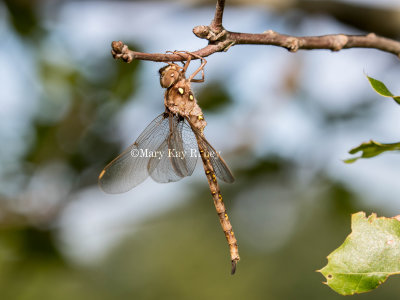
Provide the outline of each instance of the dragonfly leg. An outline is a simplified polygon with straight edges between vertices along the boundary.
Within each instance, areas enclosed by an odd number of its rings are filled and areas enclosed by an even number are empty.
[[[201,64],[197,70],[192,74],[189,76],[188,81],[191,82],[196,82],[201,83],[199,82],[204,82],[205,78],[204,73],[204,68],[207,62],[204,58],[194,53],[186,51],[174,51],[170,53],[177,54],[183,56],[182,54],[186,54],[186,63],[184,64],[183,71],[185,73],[191,61],[192,57],[192,56],[201,60]],[[201,79],[194,79],[194,78],[201,70]]]
[[[175,50],[173,51],[166,51],[166,53],[176,54],[181,56],[182,58],[186,60],[186,62],[184,63],[182,62],[183,65],[182,70],[183,73],[186,73],[188,67],[191,61],[191,53],[187,51],[181,51]],[[184,54],[186,55],[183,55]]]
[[[188,77],[189,82],[204,82],[205,78],[204,73],[204,68],[207,62],[207,60],[200,56],[196,54],[188,52],[188,54],[189,54],[201,60],[201,64],[197,70],[192,74],[191,74],[189,78]],[[200,79],[194,79],[194,78],[201,70],[201,74],[202,78]]]
[[[165,62],[169,65],[172,66],[176,66],[181,69],[182,69],[182,72],[185,73],[188,66],[186,66],[187,62],[184,64],[182,61],[183,67],[180,66],[174,63],[170,62]],[[187,57],[185,57],[182,55],[180,54],[185,53],[187,52],[175,50],[173,51],[166,51],[166,53],[177,54],[179,55],[185,59],[187,59]]]

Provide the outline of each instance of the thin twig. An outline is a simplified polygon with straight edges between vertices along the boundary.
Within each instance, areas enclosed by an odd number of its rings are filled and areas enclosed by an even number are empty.
[[[261,34],[253,34],[243,33],[227,32],[227,40],[231,40],[235,45],[242,44],[253,44],[272,45],[287,48],[290,52],[295,52],[300,49],[308,50],[319,49],[325,49],[335,51],[339,51],[343,49],[356,48],[371,48],[380,50],[394,54],[400,58],[400,42],[386,38],[378,36],[373,33],[365,35],[351,35],[339,34],[319,36],[299,37],[280,34],[270,30],[269,30]]]
[[[133,51],[128,48],[122,41],[113,41],[112,44],[112,54],[115,59],[121,59],[128,63],[132,62],[134,59],[141,60],[146,60],[160,62],[183,61],[187,61],[187,54],[182,53],[178,55],[178,54],[147,53]],[[219,43],[217,44],[209,45],[199,50],[192,52],[195,56],[190,57],[194,60],[199,58],[196,56],[206,57],[214,53],[223,51],[225,47],[224,43]]]
[[[216,6],[215,15],[213,20],[210,25],[210,27],[214,32],[218,32],[222,31],[223,27],[222,25],[223,13],[225,4],[225,0],[218,0]]]

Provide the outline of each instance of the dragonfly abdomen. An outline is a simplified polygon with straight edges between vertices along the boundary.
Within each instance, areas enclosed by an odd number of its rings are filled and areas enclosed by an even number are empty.
[[[219,219],[221,226],[227,240],[229,246],[232,266],[231,272],[232,276],[236,270],[236,265],[240,258],[238,251],[238,246],[236,238],[226,210],[214,170],[212,165],[208,157],[206,152],[207,150],[202,148],[200,141],[199,143],[199,149],[200,155],[202,159],[205,172],[207,178],[214,203]],[[200,137],[196,136],[197,140]]]

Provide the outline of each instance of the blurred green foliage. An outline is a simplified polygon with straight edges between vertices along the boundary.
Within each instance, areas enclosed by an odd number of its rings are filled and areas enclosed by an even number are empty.
[[[326,256],[349,232],[349,214],[353,208],[343,209],[340,214],[331,208],[337,206],[344,187],[337,187],[327,180],[321,180],[318,185],[325,187],[318,191],[305,190],[294,199],[274,199],[274,201],[296,201],[298,206],[295,217],[296,228],[288,242],[282,247],[274,251],[261,251],[245,243],[239,243],[241,258],[236,275],[231,276],[228,249],[204,181],[200,189],[195,186],[185,205],[164,215],[147,220],[134,234],[128,237],[103,261],[96,265],[87,267],[70,265],[66,263],[55,254],[51,245],[53,241],[46,232],[33,232],[29,230],[8,230],[6,235],[2,234],[0,261],[0,287],[7,299],[86,299],[90,298],[103,299],[192,299],[219,298],[242,299],[250,295],[252,299],[339,299],[339,296],[321,284],[322,276],[315,271],[320,268]],[[225,185],[222,190],[226,195],[228,209],[239,240],[243,240],[242,227],[235,213],[235,187]],[[367,295],[362,295],[366,299],[396,299],[398,289],[394,283]],[[281,187],[287,189],[295,189],[295,184],[289,180],[281,180]],[[356,197],[346,190],[349,200],[356,204]],[[259,233],[255,231],[249,238],[259,240]],[[36,255],[38,250],[44,255]]]
[[[199,103],[204,111],[217,111],[223,108],[232,104],[231,98],[228,92],[222,82],[211,82],[213,83],[208,83],[203,86],[195,98],[199,99]]]
[[[10,14],[10,18],[13,26],[17,33],[25,37],[32,37],[42,30],[42,25],[38,20],[36,8],[39,1],[35,0],[30,1],[28,0],[3,0]]]

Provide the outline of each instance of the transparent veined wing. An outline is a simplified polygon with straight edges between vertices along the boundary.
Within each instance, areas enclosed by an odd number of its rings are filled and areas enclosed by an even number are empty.
[[[235,179],[232,173],[227,165],[223,159],[220,155],[209,143],[201,132],[194,128],[193,130],[197,138],[197,142],[199,146],[199,149],[203,149],[213,167],[215,173],[218,178],[225,182],[229,183],[233,183]]]
[[[169,133],[168,113],[163,113],[152,121],[140,135],[134,143],[130,146],[121,154],[112,161],[104,168],[99,177],[99,185],[104,192],[113,194],[126,192],[143,182],[149,175],[148,168],[149,161],[151,157],[157,155],[157,149],[167,140]]]
[[[170,133],[167,139],[160,147],[159,151],[164,154],[161,158],[150,158],[148,170],[151,177],[156,181],[161,183],[174,182],[192,174],[197,161],[197,157],[192,155],[191,147],[192,149],[194,144],[197,147],[196,139],[189,125],[185,123],[185,120],[181,117],[174,115],[170,115],[169,125],[170,127]]]
[[[198,160],[198,146],[195,134],[192,129],[190,125],[186,119],[185,119],[178,124],[180,135],[181,133],[183,144],[183,148],[185,152],[186,158],[185,156],[185,161],[188,172],[188,176],[192,175]]]
[[[171,160],[168,156],[168,144],[167,140],[158,148],[162,151],[163,155],[160,159],[158,158],[154,158],[150,159],[149,163],[148,168],[150,175],[154,181],[161,183],[176,182],[185,177],[182,173],[177,173],[173,167],[172,168]]]

